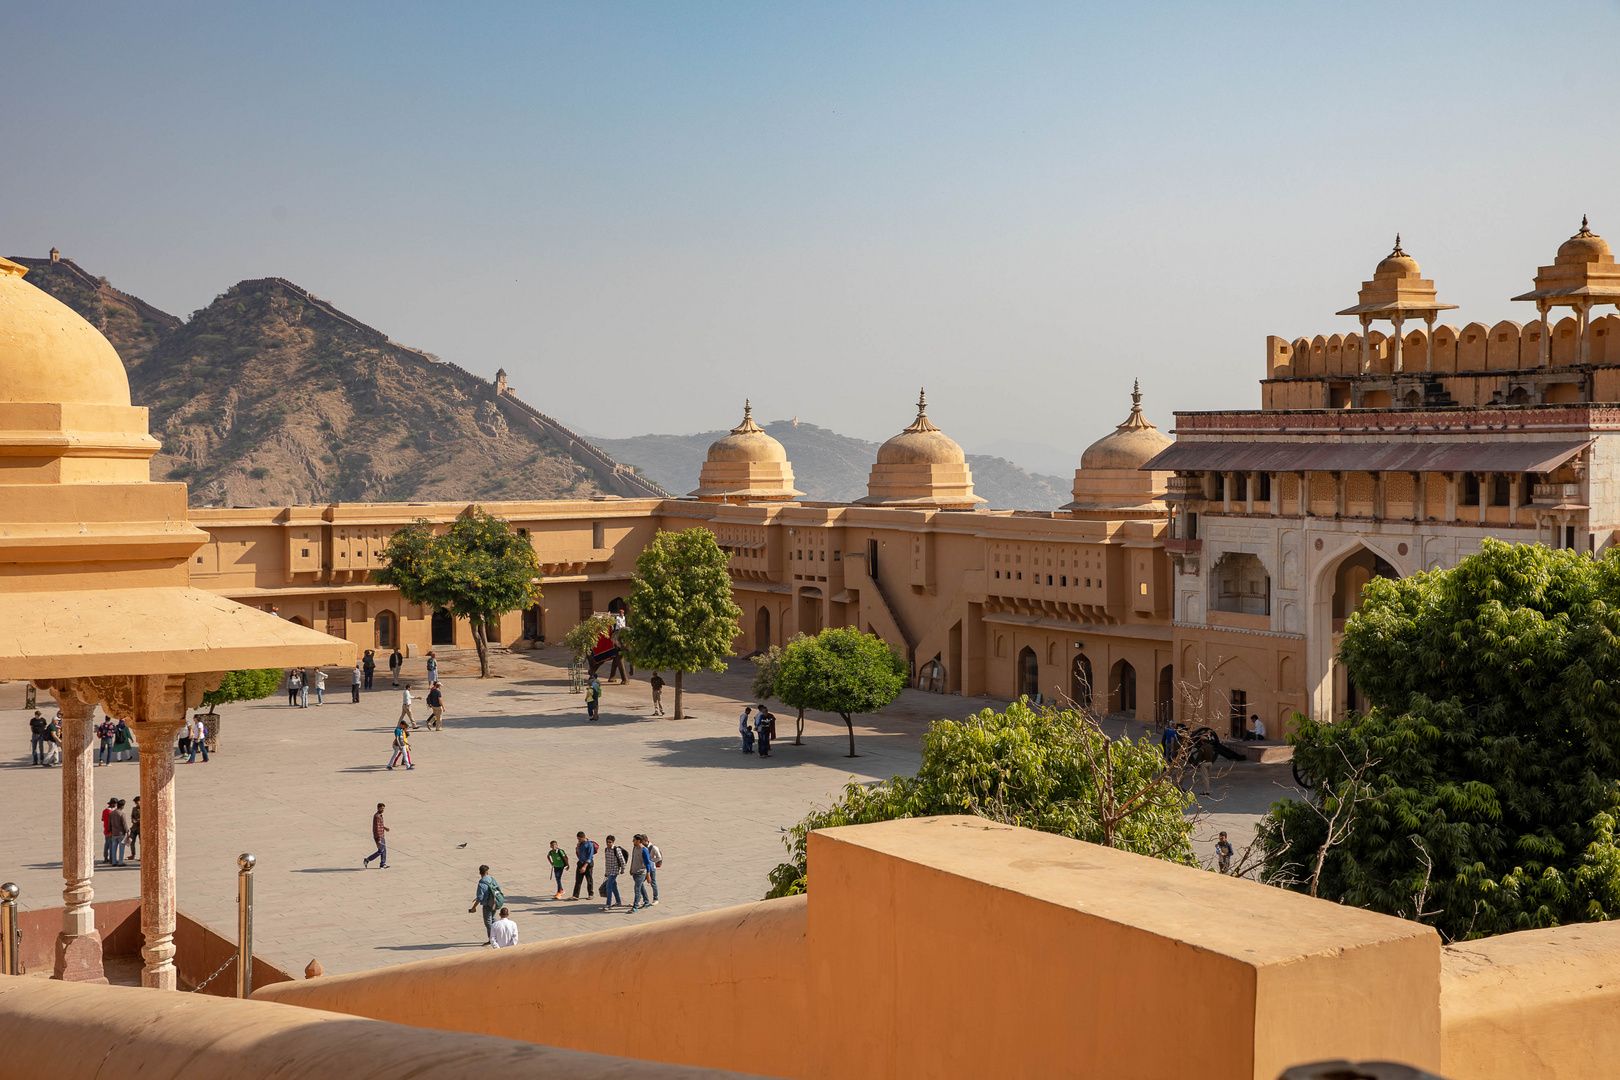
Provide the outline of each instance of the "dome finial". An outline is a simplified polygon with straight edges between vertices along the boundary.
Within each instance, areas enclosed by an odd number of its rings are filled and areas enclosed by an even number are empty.
[[[1133,389],[1131,396],[1133,403],[1130,412],[1125,421],[1116,427],[1116,431],[1126,431],[1144,429],[1154,429],[1154,425],[1147,421],[1141,407],[1141,399],[1140,382],[1137,378],[1133,383]]]
[[[736,427],[731,430],[731,434],[737,435],[748,434],[763,431],[752,419],[751,412],[751,399],[745,399],[745,410],[742,422]]]
[[[751,399],[745,399],[745,420],[751,419]]]
[[[939,430],[928,420],[926,413],[926,396],[924,387],[919,389],[918,415],[911,425],[906,428],[904,432],[914,433]]]
[[[1139,378],[1133,380],[1133,389],[1132,394],[1133,406],[1133,410],[1139,411],[1141,398]]]
[[[1584,237],[1593,235],[1589,228],[1587,215],[1583,214],[1580,230],[1576,235]]]
[[[1395,241],[1391,256],[1398,256],[1406,254],[1401,250],[1400,234],[1396,233]]]
[[[918,411],[919,418],[926,414],[926,401],[925,388],[920,388],[919,392]]]

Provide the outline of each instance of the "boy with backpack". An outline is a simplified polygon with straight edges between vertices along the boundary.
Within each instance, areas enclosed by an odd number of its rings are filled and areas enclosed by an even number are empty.
[[[486,931],[486,946],[492,946],[491,926],[501,908],[505,906],[505,897],[499,885],[490,874],[488,865],[480,865],[479,870],[480,877],[477,887],[474,905],[469,908],[469,914],[482,908],[482,916]]]
[[[556,891],[554,899],[560,900],[564,898],[563,880],[564,874],[569,864],[568,856],[560,849],[558,841],[552,840],[547,856],[554,875],[556,884]]]
[[[608,846],[604,855],[604,875],[603,888],[604,910],[610,910],[616,906],[622,905],[622,898],[617,883],[617,877],[629,864],[629,854],[621,847],[616,845],[614,836],[609,834],[606,838]]]

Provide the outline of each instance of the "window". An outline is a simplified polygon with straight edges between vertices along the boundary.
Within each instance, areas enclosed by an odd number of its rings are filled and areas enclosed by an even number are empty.
[[[1242,740],[1246,730],[1247,704],[1246,691],[1233,689],[1230,693],[1230,702],[1229,717],[1230,729],[1229,733],[1231,738]]]
[[[301,548],[301,557],[305,558],[309,557],[310,551],[308,548]]]
[[[601,549],[606,547],[605,534],[605,522],[593,522],[592,527],[592,540],[593,548]]]
[[[1022,575],[1021,571],[1017,573],[1017,580],[1022,580]]]
[[[1046,585],[1053,585],[1053,576],[1049,573],[1046,577]]]
[[[1212,610],[1243,614],[1270,615],[1270,588],[1269,575],[1258,557],[1250,553],[1227,552],[1212,567],[1210,586],[1210,606]],[[1146,584],[1142,583],[1142,594],[1146,595]]]
[[[1480,485],[1478,475],[1473,473],[1465,473],[1464,482],[1459,493],[1458,504],[1465,506],[1478,506],[1480,498]]]
[[[1270,473],[1263,472],[1259,474],[1257,482],[1258,491],[1256,496],[1257,500],[1268,501],[1271,499],[1271,478]]]
[[[1060,586],[1067,587],[1067,580],[1066,576],[1060,576]]]
[[[1148,595],[1148,586],[1146,582],[1141,582],[1139,585],[1139,595],[1145,596]]]
[[[994,575],[996,579],[1000,579],[1001,575],[1001,571],[999,569],[994,571]]]

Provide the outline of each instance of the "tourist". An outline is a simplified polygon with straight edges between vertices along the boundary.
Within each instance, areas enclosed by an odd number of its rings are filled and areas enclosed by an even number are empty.
[[[137,850],[140,837],[141,817],[140,796],[135,796],[131,811],[129,839],[130,852],[128,856],[132,859],[138,859]]]
[[[192,732],[189,719],[179,728],[176,756],[181,757],[186,757],[190,754],[191,736]]]
[[[1222,831],[1219,835],[1218,841],[1215,848],[1218,859],[1218,868],[1220,874],[1229,874],[1234,849],[1228,840],[1226,832]]]
[[[48,758],[46,746],[46,732],[50,723],[37,708],[29,721],[31,738],[32,765],[44,765]]]
[[[433,682],[426,697],[426,702],[431,711],[427,726],[430,730],[442,730],[443,700],[442,690],[438,682]]]
[[[1249,726],[1245,739],[1251,741],[1263,741],[1266,737],[1266,729],[1264,723],[1257,714],[1251,714]]]
[[[754,736],[751,722],[752,706],[746,706],[739,719],[739,731],[742,737],[743,749],[744,754],[752,754],[754,746]]]
[[[206,723],[199,714],[194,716],[190,724],[190,756],[187,763],[194,763],[199,749],[202,754],[204,763],[209,762],[209,752],[206,744],[207,734]]]
[[[427,676],[430,684],[438,680],[438,664],[435,652],[431,650],[427,654],[426,658]]]
[[[656,874],[657,870],[662,864],[662,857],[660,849],[650,841],[650,838],[643,834],[643,840],[646,845],[651,862],[648,874],[648,882],[652,896],[652,904],[656,905],[659,900],[658,888]]]
[[[113,753],[118,756],[120,762],[126,760],[125,754],[133,752],[134,744],[133,734],[126,720],[121,718],[118,722],[113,749]]]
[[[406,724],[412,728],[418,727],[412,712],[412,705],[414,700],[411,690],[412,684],[407,683],[402,692],[402,711],[399,719],[402,724]]]
[[[482,916],[486,931],[486,945],[491,945],[490,930],[497,911],[504,905],[504,897],[497,882],[489,873],[489,865],[480,865],[479,870],[480,877],[477,887],[474,905],[468,909],[470,914],[482,908]]]
[[[125,846],[129,827],[124,812],[125,801],[119,798],[109,817],[109,826],[111,846],[109,863],[114,866],[125,866]]]
[[[392,747],[393,753],[387,768],[391,772],[402,759],[407,769],[414,769],[404,716],[397,723],[394,731]]]
[[[376,845],[374,853],[364,858],[362,864],[363,869],[368,867],[373,858],[379,861],[379,868],[389,868],[386,850],[386,833],[390,828],[384,824],[385,803],[378,803],[372,822],[371,830],[373,839]]]
[[[518,943],[518,930],[514,922],[510,919],[508,907],[499,908],[498,917],[489,927],[489,941],[492,948],[499,949],[513,946]]]
[[[104,847],[102,861],[110,865],[113,861],[112,838],[110,815],[117,806],[117,798],[110,798],[102,814],[102,818],[104,834]]]
[[[766,707],[762,706],[756,718],[756,728],[758,744],[758,753],[761,758],[768,757],[770,742],[775,734],[774,717]]]
[[[62,757],[62,725],[61,716],[58,711],[52,718],[45,732],[47,760],[48,766],[60,764]]]
[[[314,689],[316,694],[317,705],[324,705],[324,687],[327,679],[327,675],[322,668],[317,667],[312,671]]]
[[[584,831],[577,832],[575,879],[572,900],[579,900],[581,881],[585,883],[587,891],[587,898],[594,898],[594,863],[596,854],[599,848],[595,842],[587,839]]]
[[[650,684],[652,695],[653,715],[664,715],[664,710],[662,705],[661,696],[665,682],[658,673],[654,672],[651,677]]]
[[[596,721],[599,717],[599,703],[601,695],[601,684],[596,674],[591,674],[586,691],[587,714],[589,721]]]
[[[568,856],[560,848],[559,841],[553,840],[547,853],[547,859],[551,866],[556,885],[556,891],[554,899],[560,900],[564,898],[564,888],[563,884],[564,874],[569,864]]]
[[[1167,764],[1173,766],[1177,764],[1176,760],[1178,751],[1179,735],[1177,727],[1173,724],[1167,725],[1161,738],[1161,748]]]
[[[307,708],[310,688],[313,681],[312,671],[306,670],[300,674],[299,701],[299,708]]]
[[[1211,765],[1217,758],[1216,748],[1219,744],[1218,738],[1212,730],[1206,728],[1196,737],[1191,750],[1191,756],[1194,766],[1194,778],[1202,777],[1203,795],[1211,795]]]
[[[289,673],[287,679],[288,703],[289,707],[296,707],[298,703],[299,692],[302,685],[302,675],[300,669],[292,669]]]
[[[365,651],[361,666],[364,673],[364,689],[369,690],[373,689],[374,676],[376,665],[374,650],[369,649]]]
[[[632,912],[652,905],[647,890],[647,875],[653,867],[644,836],[637,834],[634,838],[630,864],[630,871],[633,883]]]
[[[117,729],[117,725],[112,718],[104,716],[102,722],[95,727],[95,734],[98,740],[98,746],[95,757],[95,764],[100,765],[110,765],[112,758],[112,748]]]
[[[361,690],[363,681],[363,674],[361,665],[358,661],[355,665],[351,675],[351,695],[352,703],[359,703]]]
[[[391,653],[389,659],[389,664],[393,685],[397,687],[400,672],[403,666],[404,658],[397,645]]]
[[[629,861],[628,854],[623,848],[616,845],[614,836],[610,834],[606,838],[607,847],[603,857],[603,888],[604,910],[610,910],[614,907],[622,904],[622,896],[617,884],[617,877],[626,867]]]

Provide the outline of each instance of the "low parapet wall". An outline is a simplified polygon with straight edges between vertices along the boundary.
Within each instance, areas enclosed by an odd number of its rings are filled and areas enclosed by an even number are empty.
[[[378,970],[277,984],[255,992],[254,998],[438,1029],[481,1033],[654,1061],[699,1064],[797,1080],[808,1075],[806,898],[793,897],[496,951],[426,960]]]
[[[466,1080],[685,1080],[738,1078],[738,1074],[620,1059],[476,1034],[435,1031],[265,1002],[219,999],[201,995],[0,976],[0,1075],[17,1080],[105,1080],[112,1077],[150,1077],[171,1080]]]

